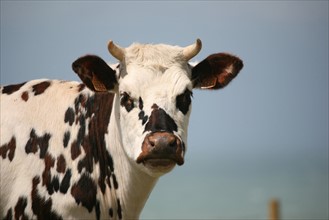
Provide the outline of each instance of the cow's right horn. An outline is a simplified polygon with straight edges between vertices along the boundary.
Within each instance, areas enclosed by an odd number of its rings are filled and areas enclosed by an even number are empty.
[[[124,49],[114,44],[112,40],[110,40],[108,44],[108,49],[111,55],[120,61],[123,61],[124,59]]]
[[[195,43],[184,48],[183,51],[183,55],[186,61],[188,61],[199,53],[201,49],[202,45],[202,43],[200,39],[197,39]]]

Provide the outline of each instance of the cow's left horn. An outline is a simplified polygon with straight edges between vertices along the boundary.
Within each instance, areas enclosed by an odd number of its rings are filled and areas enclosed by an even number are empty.
[[[184,48],[183,51],[183,55],[186,61],[188,61],[199,53],[201,49],[202,45],[202,43],[200,39],[197,39],[195,43]]]
[[[124,59],[124,49],[114,44],[112,40],[110,40],[108,44],[108,49],[111,55],[120,61],[123,61]]]

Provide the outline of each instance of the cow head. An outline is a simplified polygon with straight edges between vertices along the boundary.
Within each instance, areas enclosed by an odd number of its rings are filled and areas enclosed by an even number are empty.
[[[119,109],[118,117],[120,121],[119,126],[124,150],[132,162],[148,173],[154,175],[159,175],[169,171],[177,164],[181,166],[184,162],[184,157],[186,150],[188,121],[191,111],[192,90],[196,88],[207,89],[219,89],[225,87],[239,72],[243,66],[242,61],[235,56],[225,53],[212,54],[195,66],[189,65],[189,60],[201,50],[201,42],[198,38],[196,43],[184,48],[176,46],[162,45],[134,44],[127,48],[121,48],[110,41],[108,45],[109,52],[121,62],[114,68],[110,68],[101,58],[91,55],[87,55],[76,60],[72,65],[73,69],[79,76],[88,88],[96,92],[116,92],[116,102]]]

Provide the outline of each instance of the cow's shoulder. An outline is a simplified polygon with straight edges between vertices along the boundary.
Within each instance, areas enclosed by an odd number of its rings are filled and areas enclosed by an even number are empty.
[[[0,161],[3,166],[1,178],[6,180],[1,183],[1,187],[7,191],[14,191],[16,192],[3,198],[2,211],[9,216],[16,212],[15,207],[22,206],[22,213],[27,216],[35,215],[39,217],[45,216],[57,219],[61,218],[60,213],[65,214],[63,203],[79,209],[75,205],[83,204],[78,213],[88,214],[92,210],[99,210],[98,203],[96,199],[96,188],[100,187],[104,194],[107,182],[112,177],[114,185],[110,187],[118,188],[113,171],[113,164],[111,156],[106,150],[105,136],[111,113],[114,94],[108,93],[96,93],[89,90],[83,83],[41,79],[18,84],[1,87],[1,126]],[[94,163],[103,164],[102,169],[98,168],[102,178],[95,180],[90,178],[96,168]],[[80,194],[89,190],[90,198]],[[33,214],[29,209],[32,205]],[[42,214],[36,210],[43,210]],[[103,165],[108,163],[108,167]],[[2,178],[6,176],[11,178]]]

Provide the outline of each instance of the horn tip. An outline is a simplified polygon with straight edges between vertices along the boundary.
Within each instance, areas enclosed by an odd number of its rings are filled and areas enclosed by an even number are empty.
[[[199,49],[201,49],[202,45],[202,40],[201,42],[200,38],[197,38],[196,40],[196,44]]]
[[[113,43],[114,45],[113,40],[109,40],[108,43],[108,48],[113,48]]]
[[[125,55],[124,54],[124,49],[118,46],[111,40],[109,40],[108,45],[108,49],[111,55],[120,61],[123,61]]]

